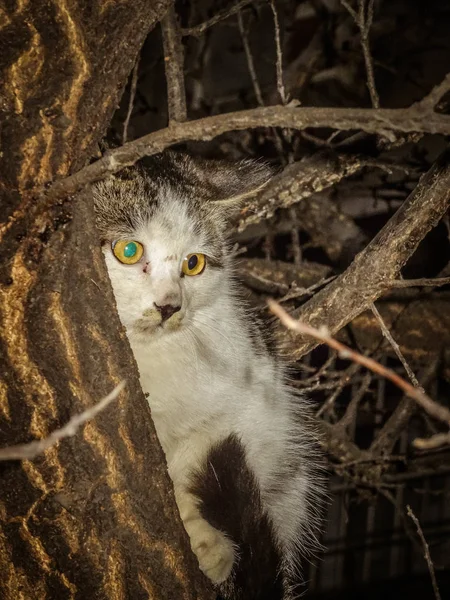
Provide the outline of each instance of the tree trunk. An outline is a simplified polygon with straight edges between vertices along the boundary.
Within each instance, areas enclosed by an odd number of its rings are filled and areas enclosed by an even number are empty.
[[[1,202],[0,225],[1,266],[0,271],[0,447],[42,438],[111,391],[124,378],[127,389],[95,419],[33,461],[0,463],[0,597],[5,600],[32,599],[193,599],[214,597],[200,572],[179,519],[164,460],[138,379],[137,370],[117,314],[94,226],[93,208],[89,197],[51,201],[37,191],[44,185],[79,168],[91,157],[111,117],[143,41],[170,3],[166,0],[36,0],[21,3],[7,2],[8,9],[0,9],[0,103],[1,117],[0,186]]]

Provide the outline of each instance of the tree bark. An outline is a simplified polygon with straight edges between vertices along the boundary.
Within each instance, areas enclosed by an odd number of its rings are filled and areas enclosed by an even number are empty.
[[[0,107],[1,113],[0,192],[1,196],[0,231],[0,447],[42,438],[111,391],[124,378],[128,384],[117,400],[70,439],[64,440],[33,461],[0,463],[0,597],[5,600],[32,599],[190,599],[213,598],[212,591],[199,571],[178,515],[164,459],[139,382],[136,366],[114,307],[114,301],[95,230],[92,204],[87,197],[44,202],[35,190],[80,168],[91,157],[108,124],[147,32],[159,21],[170,2],[166,0],[37,0],[7,4],[8,8],[0,10]]]

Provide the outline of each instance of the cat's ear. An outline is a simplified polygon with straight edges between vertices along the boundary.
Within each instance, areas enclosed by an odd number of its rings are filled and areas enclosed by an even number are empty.
[[[231,162],[219,160],[197,160],[194,167],[197,178],[209,188],[209,202],[215,205],[232,208],[234,206],[238,208],[242,200],[256,193],[267,185],[273,174],[273,170],[263,161],[247,159],[236,162]]]
[[[273,173],[272,169],[265,163],[261,161],[249,160],[243,160],[232,165],[225,163],[222,167],[218,167],[215,177],[214,184],[219,190],[219,197],[213,200],[214,203],[231,206],[237,206],[246,198],[255,194],[265,187],[272,177]]]

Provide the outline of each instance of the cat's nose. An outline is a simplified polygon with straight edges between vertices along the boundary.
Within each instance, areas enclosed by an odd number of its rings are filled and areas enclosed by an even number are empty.
[[[162,319],[163,322],[170,318],[170,317],[181,309],[181,306],[174,305],[170,304],[163,305],[161,306],[155,303],[154,304],[155,308],[160,312]]]

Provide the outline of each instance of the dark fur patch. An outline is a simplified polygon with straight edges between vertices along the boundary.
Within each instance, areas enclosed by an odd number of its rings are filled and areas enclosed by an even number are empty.
[[[280,571],[280,557],[275,542],[271,524],[262,507],[257,482],[246,461],[244,448],[236,436],[232,435],[212,448],[202,469],[193,476],[191,492],[199,498],[199,505],[202,516],[212,525],[225,533],[238,546],[239,558],[228,581],[223,584],[220,589],[221,598],[225,600],[275,600],[283,598],[283,586]]]
[[[272,357],[275,362],[279,360],[279,354],[275,334],[275,327],[272,315],[268,314],[268,310],[258,310],[260,307],[253,307],[253,312],[252,316],[248,321],[248,325],[251,331],[251,337],[253,345],[256,351],[259,352],[261,347]]]

